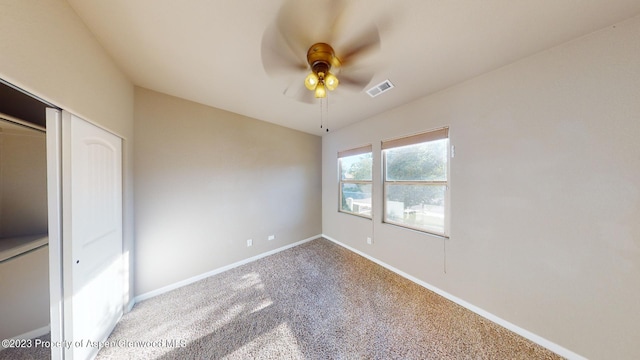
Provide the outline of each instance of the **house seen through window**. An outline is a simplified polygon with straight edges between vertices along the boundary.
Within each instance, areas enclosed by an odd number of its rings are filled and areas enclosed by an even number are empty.
[[[372,216],[372,148],[370,144],[369,146],[338,152],[338,161],[340,176],[339,184],[340,188],[339,211],[369,218],[373,217]]]

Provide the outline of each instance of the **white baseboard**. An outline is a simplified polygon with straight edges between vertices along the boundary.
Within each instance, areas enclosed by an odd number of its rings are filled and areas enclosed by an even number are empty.
[[[557,344],[520,327],[476,306],[453,295],[406,273],[400,270],[366,254],[324,234],[321,236],[357,254],[362,256],[415,283],[448,299],[489,320],[539,345],[544,347],[565,358],[572,360],[586,360],[586,358],[571,351]]]
[[[12,337],[11,339],[31,339],[45,335],[49,333],[50,331],[50,325],[45,326],[25,333],[17,336]],[[5,349],[0,343],[0,351],[4,350]]]
[[[136,302],[136,299],[134,298],[132,298],[125,306],[124,312],[125,314],[131,311]]]
[[[129,303],[129,311],[136,303],[165,293],[193,283],[217,274],[221,273],[257,260],[291,248],[321,237],[323,235],[316,235],[306,239],[254,256],[217,269],[174,283],[152,291],[136,296],[133,301]]]

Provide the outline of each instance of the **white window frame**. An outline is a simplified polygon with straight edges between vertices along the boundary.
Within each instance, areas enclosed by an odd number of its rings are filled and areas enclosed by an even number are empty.
[[[338,152],[338,156],[337,160],[338,166],[338,211],[346,214],[353,215],[369,219],[373,219],[373,163],[372,166],[371,180],[363,180],[343,179],[342,177],[341,158],[370,153],[373,157],[373,153],[372,144]],[[344,184],[368,185],[370,186],[372,195],[370,209],[370,215],[344,210],[342,206],[343,200],[343,193],[342,189]]]
[[[444,127],[417,134],[383,141],[381,146],[383,169],[382,179],[383,187],[383,223],[386,223],[446,238],[449,238],[450,222],[450,166],[451,156],[450,152],[449,131],[449,127]],[[444,203],[444,221],[442,233],[396,221],[388,218],[387,203],[387,193],[389,185],[445,186]],[[441,140],[447,139],[447,143],[445,147],[447,160],[445,173],[447,178],[443,181],[397,180],[387,180],[387,159],[386,150],[406,146]]]

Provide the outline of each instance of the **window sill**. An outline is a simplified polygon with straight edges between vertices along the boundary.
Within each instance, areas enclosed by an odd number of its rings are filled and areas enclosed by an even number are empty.
[[[421,234],[447,240],[451,238],[447,235],[436,233],[430,232],[426,230],[421,229],[412,227],[402,224],[386,221],[381,222],[386,225],[389,225],[394,227],[403,229],[407,230]]]
[[[338,213],[354,216],[365,219],[372,220],[372,217],[370,216],[360,215],[360,214],[344,211],[338,210]]]

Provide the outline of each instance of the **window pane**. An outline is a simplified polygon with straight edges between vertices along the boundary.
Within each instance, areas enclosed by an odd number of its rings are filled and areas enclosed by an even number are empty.
[[[446,186],[442,185],[386,185],[386,191],[385,218],[387,221],[405,225],[418,229],[440,234],[444,234],[444,203]]]
[[[369,217],[371,217],[371,198],[372,184],[361,184],[343,183],[341,187],[341,200],[342,198],[341,210],[347,212],[353,213]]]
[[[446,181],[447,171],[447,149],[448,139],[439,140],[385,150],[386,164],[386,180],[391,181],[399,181],[404,180],[411,181]]]
[[[343,157],[339,159],[341,176],[341,180],[357,180],[372,181],[372,153],[365,153],[365,154]]]

